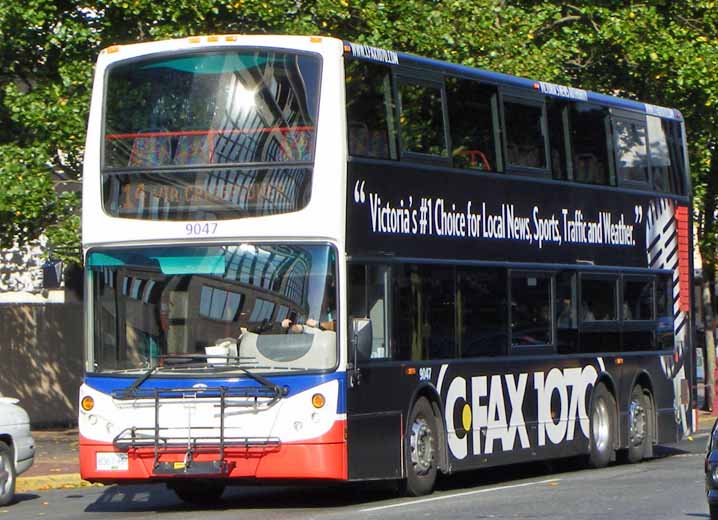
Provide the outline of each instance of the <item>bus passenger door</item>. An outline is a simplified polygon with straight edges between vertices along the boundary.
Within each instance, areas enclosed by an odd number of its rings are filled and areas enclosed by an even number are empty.
[[[348,474],[350,480],[377,479],[394,479],[402,477],[402,407],[391,398],[396,381],[388,343],[390,288],[390,267],[377,265],[348,264],[348,307],[349,322],[348,357],[351,367],[347,371]],[[356,318],[365,328],[361,334],[354,334]],[[356,344],[357,340],[362,342],[361,348]]]

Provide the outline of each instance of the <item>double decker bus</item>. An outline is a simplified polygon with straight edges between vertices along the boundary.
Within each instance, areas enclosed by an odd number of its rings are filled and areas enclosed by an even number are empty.
[[[683,118],[676,110],[322,37],[222,35],[109,47],[98,58],[88,129],[83,192],[83,242],[86,264],[86,375],[80,393],[80,457],[82,478],[95,482],[164,482],[185,501],[217,500],[227,484],[247,480],[398,480],[411,495],[431,493],[438,473],[584,454],[591,466],[602,467],[620,457],[634,463],[651,456],[655,444],[675,441],[694,427],[691,399],[691,297],[692,249],[690,197]]]

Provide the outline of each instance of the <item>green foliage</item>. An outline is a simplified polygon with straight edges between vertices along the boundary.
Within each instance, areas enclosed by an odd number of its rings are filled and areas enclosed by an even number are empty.
[[[21,147],[10,144],[0,146],[0,162],[3,166],[0,178],[0,247],[10,248],[16,238],[21,243],[36,238],[49,223],[48,216],[54,193],[48,169],[42,158],[47,155],[44,150],[32,147]]]
[[[97,0],[88,4],[72,0],[28,0],[0,3],[0,117],[0,247],[17,240],[24,242],[46,230],[57,248],[68,251],[77,245],[78,218],[67,218],[77,201],[59,197],[53,189],[51,171],[70,181],[80,179],[84,137],[93,62],[100,49],[111,44],[211,33],[287,33],[328,35],[528,77],[567,84],[679,108],[686,117],[698,217],[705,218],[704,207],[715,207],[716,191],[707,181],[717,153],[718,119],[718,10],[714,1],[696,0],[633,2],[622,0],[579,0],[571,3],[533,0],[169,0]],[[712,258],[715,254],[715,226],[709,218],[701,228],[702,250]]]

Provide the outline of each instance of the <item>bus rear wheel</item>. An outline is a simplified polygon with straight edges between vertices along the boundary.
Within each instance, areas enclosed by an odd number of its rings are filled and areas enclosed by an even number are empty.
[[[628,447],[626,456],[628,463],[635,463],[640,461],[647,456],[648,448],[652,443],[651,435],[652,429],[650,426],[652,419],[652,409],[651,400],[640,385],[635,385],[631,394],[631,398],[628,409]]]
[[[438,446],[438,440],[437,421],[430,403],[426,398],[422,397],[415,402],[409,415],[408,428],[404,440],[406,479],[404,483],[406,495],[419,496],[432,493],[437,474]]]
[[[226,486],[226,482],[222,480],[206,479],[178,479],[167,483],[167,485],[184,502],[200,505],[210,505],[215,503],[221,498]]]
[[[599,384],[596,388],[593,394],[590,417],[590,442],[589,465],[596,468],[606,467],[614,456],[614,443],[616,427],[616,409],[615,400],[613,396],[603,384]]]

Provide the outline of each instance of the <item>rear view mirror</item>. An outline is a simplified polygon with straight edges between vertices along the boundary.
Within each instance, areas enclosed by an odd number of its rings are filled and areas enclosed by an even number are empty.
[[[353,318],[351,322],[352,328],[352,342],[354,353],[354,359],[355,367],[357,362],[367,360],[371,358],[372,346],[372,324],[370,319],[366,318]]]

